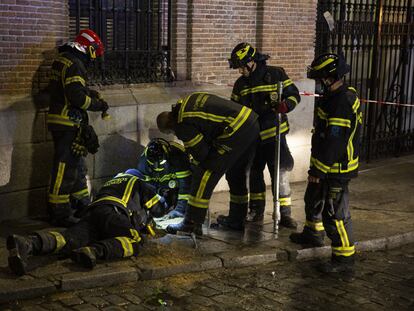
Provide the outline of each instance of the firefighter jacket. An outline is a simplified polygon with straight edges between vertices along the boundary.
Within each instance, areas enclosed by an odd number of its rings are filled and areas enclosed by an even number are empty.
[[[175,142],[169,142],[171,148],[170,148],[166,165],[156,170],[148,163],[145,153],[142,154],[139,160],[138,165],[137,176],[144,181],[153,185],[155,189],[166,188],[178,190],[177,206],[180,205],[185,206],[188,199],[191,181],[191,168],[190,159],[183,146]]]
[[[220,156],[232,151],[236,144],[243,143],[242,138],[237,135],[257,122],[257,115],[250,108],[236,104],[230,101],[212,94],[204,93],[194,93],[181,100],[173,106],[172,113],[175,115],[177,122],[175,133],[178,138],[183,141],[185,148],[193,157],[196,162],[211,162],[211,169],[213,169],[214,163]]]
[[[263,143],[273,141],[276,134],[276,128],[278,122],[277,115],[272,109],[274,105],[272,103],[272,96],[277,96],[278,92],[278,82],[283,82],[283,90],[281,99],[286,102],[287,112],[293,110],[300,101],[300,98],[298,90],[294,83],[288,77],[283,68],[279,67],[269,66],[259,61],[256,68],[249,77],[242,76],[237,79],[234,85],[231,97],[233,101],[245,106],[252,108],[259,116],[260,132],[260,138]],[[288,118],[286,114],[282,112],[281,119],[280,134],[288,133],[289,129]]]
[[[314,128],[312,138],[311,159],[309,175],[322,178],[328,175],[335,178],[352,178],[357,176],[359,156],[359,142],[362,120],[362,114],[358,97],[355,89],[343,84],[339,89],[329,93],[315,103],[314,124]]]
[[[50,130],[69,130],[77,128],[80,123],[88,124],[88,119],[87,110],[94,111],[101,111],[103,104],[99,98],[97,92],[89,89],[86,85],[86,75],[87,73],[85,65],[86,61],[86,56],[68,46],[63,46],[60,50],[61,52],[54,61],[51,69],[49,86],[50,100],[50,104],[47,119],[48,126]]]
[[[119,173],[104,184],[96,196],[95,200],[89,205],[89,208],[96,207],[97,209],[101,205],[110,205],[114,207],[117,212],[126,214],[130,219],[132,224],[139,230],[147,226],[151,219],[148,215],[149,213],[155,217],[162,217],[165,213],[164,198],[153,191],[152,187],[149,187],[136,176],[125,173]]]

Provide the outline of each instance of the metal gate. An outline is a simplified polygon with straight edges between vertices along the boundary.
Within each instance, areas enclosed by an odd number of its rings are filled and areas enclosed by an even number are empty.
[[[97,62],[94,69],[91,73],[90,81],[94,84],[135,83],[165,81],[171,79],[170,57],[171,53],[171,0],[69,0],[69,36],[73,39],[81,29],[90,28],[99,34],[105,46],[105,55],[103,60]]]
[[[363,104],[364,120],[362,135],[361,157],[367,161],[376,158],[391,156],[397,156],[401,154],[414,151],[414,4],[414,0],[318,0],[318,6],[316,40],[315,51],[316,55],[327,52],[343,53],[347,61],[351,66],[351,72],[347,75],[346,82],[355,87],[358,91]],[[323,15],[326,11],[330,12],[334,20],[334,29],[330,28]]]

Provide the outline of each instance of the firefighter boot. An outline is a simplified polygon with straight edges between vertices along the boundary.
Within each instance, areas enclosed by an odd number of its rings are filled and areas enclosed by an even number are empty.
[[[9,268],[13,271],[16,275],[21,276],[25,274],[30,270],[28,265],[28,261],[29,257],[40,250],[41,246],[41,242],[38,236],[30,236],[26,237],[18,235],[12,235],[8,236],[7,241],[7,248],[9,252],[8,261]]]
[[[281,216],[280,225],[287,228],[296,229],[297,227],[297,223],[291,216],[291,207],[289,206],[281,206],[280,210],[281,214]]]
[[[167,233],[172,234],[177,234],[177,232],[189,233],[193,233],[198,236],[202,236],[202,224],[198,223],[194,223],[196,222],[189,220],[186,216],[180,223],[168,225],[165,229]]]
[[[304,232],[298,233],[296,232],[291,234],[289,237],[292,242],[297,244],[301,244],[306,246],[308,245],[316,247],[319,247],[324,246],[324,232],[316,233],[312,232],[311,230],[306,227],[305,227],[303,231]]]
[[[317,268],[320,272],[327,274],[339,274],[345,278],[345,280],[351,281],[353,278],[355,272],[354,269],[354,262],[355,264],[354,256],[345,257],[341,256],[332,256],[332,257],[331,261],[320,264]]]
[[[88,269],[92,269],[96,266],[97,260],[103,258],[103,250],[97,247],[87,246],[86,247],[82,247],[74,250],[72,251],[70,256],[71,260]]]
[[[250,210],[246,218],[246,221],[249,222],[259,222],[263,221],[264,217],[264,213],[265,209],[264,206],[257,206],[251,205],[250,208]]]
[[[247,205],[234,205],[230,203],[229,215],[227,216],[223,215],[219,215],[217,218],[217,223],[221,226],[228,229],[240,231],[244,230],[246,214],[247,214]]]

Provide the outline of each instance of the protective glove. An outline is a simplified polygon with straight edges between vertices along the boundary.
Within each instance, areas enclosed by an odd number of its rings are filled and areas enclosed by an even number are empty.
[[[85,145],[81,136],[81,130],[79,130],[77,135],[71,145],[71,150],[72,154],[76,157],[82,157],[80,156],[86,157],[88,153],[88,151]]]
[[[171,211],[164,217],[167,219],[172,219],[182,217],[184,217],[184,214],[182,212],[178,211],[175,209]]]

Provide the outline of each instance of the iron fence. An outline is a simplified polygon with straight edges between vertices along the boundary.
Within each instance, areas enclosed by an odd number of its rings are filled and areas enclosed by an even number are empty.
[[[123,84],[164,81],[169,81],[172,77],[170,64],[171,46],[171,0],[69,0],[69,25],[71,39],[82,29],[90,28],[99,34],[105,46],[105,57],[96,63],[90,74],[90,80],[92,84],[110,84],[119,83]]]
[[[352,66],[346,82],[355,87],[359,92],[360,98],[385,102],[391,102],[414,106],[414,0],[318,0],[317,28],[315,50],[316,55],[327,52],[343,52],[347,62]],[[400,154],[414,151],[414,113],[413,106],[391,105],[380,103],[364,103],[363,107],[364,117],[362,136],[361,156],[366,160]],[[330,30],[323,15],[326,11],[330,12],[334,20],[334,29]]]

